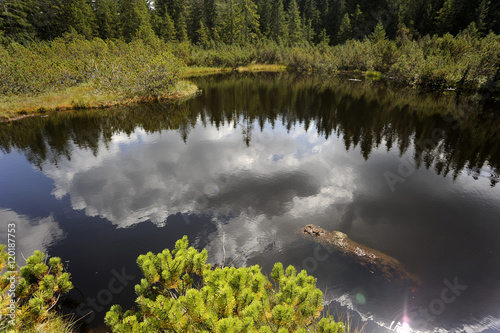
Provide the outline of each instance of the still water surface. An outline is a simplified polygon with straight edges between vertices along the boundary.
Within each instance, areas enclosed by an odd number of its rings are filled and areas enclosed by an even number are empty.
[[[36,248],[66,261],[76,288],[71,294],[80,315],[93,311],[86,319],[90,327],[102,326],[103,315],[112,304],[134,306],[134,285],[141,277],[135,261],[139,254],[169,248],[185,234],[197,248],[208,248],[210,262],[243,265],[259,264],[268,273],[276,260],[307,270],[317,278],[332,311],[349,312],[370,330],[500,332],[500,184],[500,118],[492,112],[499,107],[453,93],[436,95],[419,93],[373,83],[283,74],[254,74],[213,76],[195,79],[203,94],[184,103],[143,105],[109,110],[69,112],[42,118],[31,118],[0,126],[0,223],[17,223],[18,249],[26,258]],[[351,239],[398,259],[411,272],[423,281],[416,289],[395,282],[302,238],[296,230],[310,223],[346,233]],[[1,228],[0,237],[5,243],[6,227]]]

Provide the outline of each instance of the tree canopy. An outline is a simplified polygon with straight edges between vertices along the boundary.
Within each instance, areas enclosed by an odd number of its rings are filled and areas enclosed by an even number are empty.
[[[319,43],[327,37],[331,44],[342,43],[351,38],[360,40],[372,33],[378,23],[382,24],[388,38],[395,39],[402,27],[406,27],[411,35],[417,37],[436,34],[441,36],[447,33],[455,35],[469,27],[473,23],[477,27],[479,36],[483,36],[491,32],[500,33],[500,2],[487,0],[397,0],[393,1],[383,0],[372,1],[364,0],[158,0],[0,0],[0,41],[5,44],[14,41],[26,44],[36,40],[51,40],[73,30],[89,39],[93,37],[108,38],[122,38],[128,41],[137,36],[147,38],[154,35],[166,41],[189,41],[193,43],[204,44],[210,41],[242,45],[269,38],[279,42],[293,45],[300,41]]]

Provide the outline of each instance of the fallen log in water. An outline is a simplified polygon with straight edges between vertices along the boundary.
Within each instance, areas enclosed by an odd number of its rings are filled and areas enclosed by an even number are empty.
[[[337,231],[329,232],[317,226],[310,224],[301,229],[302,234],[306,236],[312,236],[313,240],[329,248],[355,260],[356,262],[370,270],[370,272],[380,274],[389,280],[403,283],[408,282],[411,284],[420,284],[421,282],[419,278],[408,272],[398,260],[381,252],[358,243],[348,238],[347,234]]]

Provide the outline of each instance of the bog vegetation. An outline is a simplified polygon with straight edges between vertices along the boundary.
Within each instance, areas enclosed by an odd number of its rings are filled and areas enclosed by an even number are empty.
[[[344,324],[335,322],[332,316],[322,316],[323,304],[323,293],[315,287],[316,279],[302,270],[298,275],[293,265],[284,270],[282,264],[277,263],[271,273],[272,284],[257,265],[239,268],[231,267],[213,267],[207,263],[207,253],[188,246],[188,238],[184,236],[171,251],[167,249],[158,254],[149,253],[139,256],[137,262],[145,276],[136,287],[138,309],[124,312],[119,305],[112,306],[106,317],[106,324],[115,332],[197,332],[201,331],[220,332],[317,332],[341,333],[345,331]],[[36,251],[21,269],[10,267],[0,278],[2,327],[8,331],[21,332],[35,331],[66,332],[72,329],[71,324],[58,313],[60,297],[73,288],[69,274],[64,271],[60,258],[51,258],[47,261],[41,251]],[[2,271],[10,260],[3,244],[0,248],[0,267]],[[9,308],[12,299],[18,302],[13,311]]]
[[[0,93],[4,95],[21,94],[34,94],[86,83],[97,91],[107,90],[130,94],[154,96],[169,90],[182,75],[182,65],[233,68],[254,63],[283,64],[294,70],[333,72],[340,70],[370,71],[376,77],[385,76],[409,83],[437,88],[456,87],[478,87],[492,91],[498,88],[500,67],[500,3],[487,0],[458,1],[454,0],[377,0],[150,0],[1,0],[0,13]]]
[[[104,41],[99,39],[87,40],[80,35],[74,34],[68,34],[52,41],[35,43],[25,46],[13,42],[6,47],[0,49],[0,67],[2,74],[0,78],[0,93],[5,95],[14,94],[36,94],[51,90],[58,90],[81,84],[87,84],[97,91],[110,91],[120,93],[128,96],[136,94],[148,96],[158,96],[167,91],[179,81],[182,76],[183,66],[182,62],[171,54],[159,44],[145,43],[141,40],[135,40],[131,43]]]

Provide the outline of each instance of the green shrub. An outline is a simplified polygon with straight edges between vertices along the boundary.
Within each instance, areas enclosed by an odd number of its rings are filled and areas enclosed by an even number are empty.
[[[130,310],[124,312],[120,306],[114,305],[104,319],[114,332],[140,332],[163,331],[190,332],[206,331],[223,332],[304,332],[308,331],[325,332],[344,332],[343,323],[335,323],[332,317],[319,319],[323,307],[322,293],[315,285],[315,279],[304,271],[297,274],[295,268],[290,265],[285,271],[281,263],[276,264],[271,274],[274,285],[262,274],[259,266],[236,268],[232,267],[214,268],[206,263],[207,255],[206,249],[200,252],[189,246],[187,236],[177,242],[173,251],[165,250],[157,255],[150,253],[139,256],[137,262],[145,276],[136,287],[138,311]]]
[[[118,45],[111,44],[108,52],[104,55],[96,59],[95,64],[92,84],[97,90],[121,92],[129,96],[135,95],[150,96],[158,96],[173,88],[183,75],[183,63],[171,53],[167,51],[156,51],[141,40],[137,40],[128,44]]]
[[[73,288],[69,273],[65,272],[60,258],[55,257],[48,259],[48,265],[45,255],[38,250],[26,260],[26,265],[20,268],[8,261],[9,257],[5,251],[5,245],[0,245],[0,272],[9,264],[9,268],[3,273],[0,279],[1,296],[0,301],[0,314],[2,319],[6,319],[1,324],[9,331],[20,332],[39,331],[41,327],[53,326],[53,322],[64,326],[57,328],[61,332],[66,324],[56,312],[60,297]],[[14,318],[10,317],[12,306],[11,300],[17,301]],[[13,293],[11,285],[16,284]]]
[[[141,40],[135,40],[130,43],[104,41],[97,38],[90,41],[76,34],[68,34],[51,42],[35,43],[28,47],[17,44],[10,44],[7,48],[0,45],[0,94],[8,95],[17,94],[37,94],[53,90],[57,90],[85,83],[92,85],[95,89],[121,92],[127,95],[141,95],[154,96],[167,92],[182,78],[184,63],[167,50],[167,45],[156,40],[145,42]],[[185,45],[181,43],[175,49],[179,55],[184,51]]]

